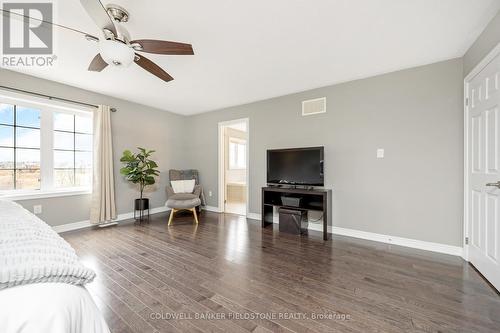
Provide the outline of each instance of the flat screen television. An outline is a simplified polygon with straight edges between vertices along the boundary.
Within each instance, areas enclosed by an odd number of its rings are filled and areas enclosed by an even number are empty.
[[[267,150],[267,184],[297,185],[318,186],[324,186],[324,147],[309,147],[307,148],[279,149]]]

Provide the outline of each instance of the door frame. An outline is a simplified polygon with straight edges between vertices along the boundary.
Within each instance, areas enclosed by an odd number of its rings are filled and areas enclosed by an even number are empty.
[[[249,169],[250,165],[249,161],[250,133],[250,125],[249,118],[241,118],[233,120],[223,121],[218,123],[218,208],[219,212],[225,212],[225,205],[224,201],[225,195],[225,183],[224,178],[225,158],[224,151],[225,153],[224,135],[223,131],[224,127],[230,125],[244,122],[246,125],[246,170],[246,189],[245,193],[246,197],[246,211],[245,216],[248,217],[249,211]]]
[[[469,262],[469,244],[467,244],[467,238],[470,242],[470,236],[469,202],[469,145],[469,99],[469,84],[473,79],[477,75],[492,61],[498,56],[500,55],[500,42],[471,70],[471,71],[464,79],[464,205],[463,246],[463,253],[462,255],[463,259]]]

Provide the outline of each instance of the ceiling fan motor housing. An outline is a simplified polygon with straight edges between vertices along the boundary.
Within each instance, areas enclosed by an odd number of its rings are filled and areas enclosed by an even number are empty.
[[[106,6],[106,10],[109,15],[116,21],[121,22],[127,22],[129,18],[129,14],[127,10],[124,8],[118,5],[112,4],[110,4]]]
[[[115,38],[125,43],[129,43],[131,38],[129,33],[123,25],[119,23],[115,23],[115,25],[117,32],[118,36]]]

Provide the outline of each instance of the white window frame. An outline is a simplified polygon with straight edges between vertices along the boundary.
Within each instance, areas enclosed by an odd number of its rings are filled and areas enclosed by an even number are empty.
[[[7,91],[0,90],[0,103],[17,105],[29,107],[40,110],[40,175],[41,181],[39,190],[8,190],[0,191],[0,198],[16,200],[23,200],[44,198],[90,194],[92,191],[92,184],[86,187],[55,188],[53,174],[54,174],[53,159],[53,139],[54,135],[53,126],[54,125],[53,116],[55,112],[66,113],[76,115],[89,114],[93,117],[94,108],[56,101],[30,95]]]

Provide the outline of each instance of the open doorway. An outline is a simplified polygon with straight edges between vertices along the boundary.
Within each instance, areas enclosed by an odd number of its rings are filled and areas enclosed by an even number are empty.
[[[219,123],[219,206],[223,212],[246,216],[247,212],[248,198],[248,119],[237,120]]]

